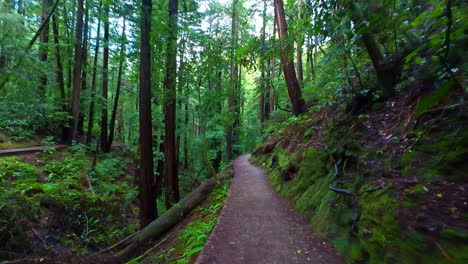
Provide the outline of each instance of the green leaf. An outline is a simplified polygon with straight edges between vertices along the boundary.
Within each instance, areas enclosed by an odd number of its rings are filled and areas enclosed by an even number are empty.
[[[447,96],[454,86],[454,82],[451,80],[445,83],[440,87],[430,93],[421,100],[417,106],[415,112],[415,116],[419,116],[425,112],[438,104],[440,100]]]

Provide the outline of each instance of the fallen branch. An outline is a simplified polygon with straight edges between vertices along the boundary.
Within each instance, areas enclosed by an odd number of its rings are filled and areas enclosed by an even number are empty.
[[[139,247],[152,239],[157,239],[161,237],[165,234],[196,207],[201,202],[202,202],[213,189],[216,184],[216,180],[214,178],[210,178],[185,197],[179,202],[140,231],[135,234],[128,242],[125,247],[114,255],[115,256],[121,258],[126,258],[137,252]]]
[[[434,241],[433,242],[440,251],[442,254],[447,260],[451,260],[452,258],[438,242]]]

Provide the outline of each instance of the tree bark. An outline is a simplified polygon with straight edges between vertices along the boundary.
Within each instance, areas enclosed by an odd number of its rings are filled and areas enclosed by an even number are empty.
[[[109,152],[113,142],[115,126],[116,119],[119,100],[121,87],[121,83],[123,71],[123,66],[125,59],[125,46],[126,38],[125,31],[126,27],[125,22],[125,17],[123,21],[122,36],[122,40],[120,51],[120,58],[118,72],[116,91],[114,102],[113,109],[111,117],[109,132],[109,136],[108,143],[106,148],[107,152]]]
[[[238,72],[238,66],[235,60],[235,52],[237,48],[238,37],[237,20],[237,6],[238,0],[234,0],[232,4],[231,27],[231,43],[230,66],[230,87],[228,103],[229,113],[227,128],[226,131],[226,158],[229,162],[233,157],[233,148],[234,134],[236,115],[235,111],[236,107],[236,92]]]
[[[103,152],[107,152],[108,138],[108,84],[109,80],[108,78],[109,74],[108,69],[109,71],[108,63],[109,65],[109,29],[110,25],[109,18],[109,3],[104,3],[104,28],[103,61],[102,84],[101,94],[103,101],[102,105],[101,118],[101,136],[100,134],[101,142],[101,148]]]
[[[116,257],[127,258],[136,253],[137,253],[138,247],[151,239],[157,239],[161,237],[166,233],[188,214],[211,193],[216,184],[216,180],[212,178],[206,181],[185,197],[175,206],[172,207],[158,218],[150,223],[144,228],[125,243],[125,248],[115,254]]]
[[[302,96],[299,83],[297,79],[293,60],[291,59],[292,55],[290,51],[292,50],[291,45],[287,44],[288,40],[287,27],[284,10],[283,4],[282,0],[274,0],[275,6],[276,19],[280,43],[281,58],[283,66],[283,71],[287,86],[289,95],[292,105],[294,115],[297,116],[305,112],[306,110],[306,106]]]
[[[275,98],[274,83],[276,68],[276,59],[274,55],[274,53],[271,58],[270,67],[270,82],[269,80],[270,91],[269,95],[270,95],[269,99],[270,103],[270,113],[274,111],[275,109]],[[274,18],[273,29],[272,37],[271,38],[271,44],[273,47],[275,43],[276,27],[277,16],[275,12]]]
[[[41,23],[45,25],[40,33],[39,39],[40,43],[39,52],[39,60],[43,63],[47,62],[48,54],[48,50],[47,46],[49,41],[49,19],[47,19],[50,7],[52,3],[51,0],[42,0],[42,6]],[[39,89],[41,97],[45,97],[46,93],[47,77],[46,73],[44,73],[39,76],[40,82]]]
[[[96,41],[94,53],[93,64],[93,71],[91,83],[91,99],[89,109],[88,123],[87,127],[86,144],[91,144],[93,126],[94,126],[95,105],[96,91],[97,64],[99,55],[100,39],[101,20],[100,20],[102,1],[100,1],[99,5],[97,33],[96,37]]]
[[[87,87],[88,55],[88,45],[89,23],[89,1],[86,2],[85,15],[84,29],[83,36],[83,54],[82,58],[83,68],[81,78],[81,88],[82,92],[86,94]],[[85,107],[83,98],[81,98],[80,108],[81,108],[79,116],[78,126],[77,131],[78,135],[83,136],[84,134],[84,109]]]
[[[71,114],[72,118],[71,131],[68,141],[70,145],[77,135],[77,131],[79,115],[80,93],[80,89],[81,79],[80,81],[82,66],[82,54],[83,50],[82,45],[83,21],[83,0],[78,0],[78,4],[76,24],[75,39],[76,42],[75,47],[75,58],[74,56],[75,67],[73,73],[73,89],[71,107]]]
[[[153,153],[152,130],[151,95],[151,52],[150,39],[152,11],[152,0],[142,0],[141,13],[141,21],[140,60],[140,81],[139,104],[140,147],[140,159],[139,163],[140,169],[140,179],[139,183],[140,187],[140,227],[144,228],[157,217],[156,196],[154,189],[155,184],[153,170]]]
[[[168,7],[169,16],[167,46],[166,74],[164,82],[164,86],[166,93],[166,99],[164,104],[165,120],[165,164],[164,175],[167,189],[166,192],[166,201],[171,205],[179,201],[180,197],[178,178],[177,159],[176,134],[176,88],[177,66],[177,32],[178,0],[169,0]]]
[[[53,34],[55,55],[56,65],[56,82],[60,95],[60,104],[62,112],[67,112],[67,104],[65,96],[65,88],[63,70],[60,47],[59,36],[59,29],[57,16],[53,14],[52,20],[53,18]],[[62,128],[62,141],[66,141],[68,136],[67,135],[68,130],[65,125]]]
[[[303,38],[304,38],[301,30],[299,29],[297,33],[298,34],[296,42],[296,56],[297,72],[297,76],[299,83],[300,87],[303,88],[303,84],[304,80],[303,75],[303,69],[302,54]],[[299,23],[301,23],[303,15],[302,13],[303,11],[303,1],[301,0],[297,0],[298,16]]]
[[[266,65],[265,61],[266,59],[265,57],[261,57],[260,66],[261,75],[260,80],[260,90],[259,107],[260,105],[259,112],[259,119],[262,124],[265,120],[266,116],[266,106],[265,102],[267,86],[266,83]],[[266,9],[267,7],[266,0],[263,0],[262,24],[261,33],[261,44],[262,56],[265,56],[266,50]]]

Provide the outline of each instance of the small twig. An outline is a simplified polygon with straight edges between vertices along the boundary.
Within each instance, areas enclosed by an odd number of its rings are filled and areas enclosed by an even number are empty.
[[[23,258],[21,259],[9,261],[4,261],[0,262],[0,264],[11,264],[18,263],[29,260],[33,260],[29,258]]]
[[[433,109],[432,110],[426,111],[426,113],[433,112],[441,110],[445,111],[446,110],[457,107],[462,105],[464,104],[459,103],[458,104],[448,105],[450,106],[445,106]]]
[[[444,257],[448,260],[451,260],[452,258],[444,249],[438,242],[434,241],[433,242],[436,246],[441,252]]]
[[[43,244],[44,248],[48,248],[47,247],[46,243],[37,231],[33,228],[32,229],[33,233],[38,237],[42,244]]]
[[[186,257],[186,254],[183,254],[183,255],[169,259],[166,258],[166,261],[172,261]]]

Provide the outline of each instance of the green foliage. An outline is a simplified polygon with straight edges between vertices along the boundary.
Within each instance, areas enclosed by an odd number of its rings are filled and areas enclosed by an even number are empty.
[[[439,101],[448,96],[449,92],[454,88],[454,83],[452,80],[445,82],[442,86],[433,91],[422,99],[418,104],[416,107],[415,114],[417,116],[419,116],[439,103]]]
[[[125,222],[130,212],[129,207],[135,201],[137,192],[135,188],[126,182],[121,180],[124,175],[125,163],[117,158],[105,158],[96,164],[96,170],[91,177],[95,177],[92,182],[96,195],[92,194],[86,185],[84,180],[91,165],[91,160],[83,152],[65,152],[62,160],[39,161],[38,165],[25,163],[16,158],[10,157],[0,159],[0,188],[5,191],[0,192],[0,217],[2,224],[0,230],[0,236],[6,243],[0,245],[0,248],[17,252],[29,250],[31,240],[28,236],[30,232],[28,223],[42,221],[46,217],[48,225],[42,226],[55,234],[50,239],[56,240],[73,249],[76,253],[83,254],[87,253],[89,244],[107,245],[120,239],[135,230],[136,225],[127,225],[123,229],[121,223]]]

